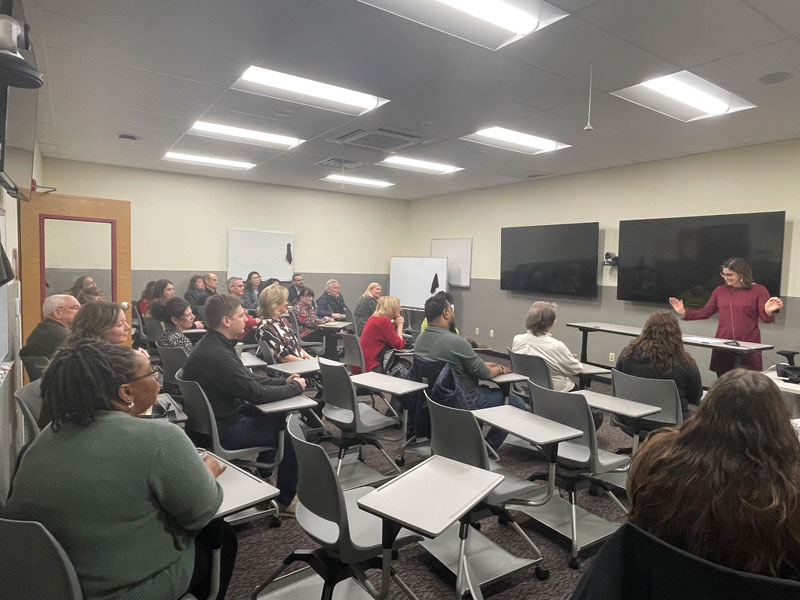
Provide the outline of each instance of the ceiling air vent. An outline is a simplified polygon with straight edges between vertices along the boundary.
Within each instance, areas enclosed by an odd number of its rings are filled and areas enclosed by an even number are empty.
[[[381,128],[371,129],[372,130],[359,129],[325,140],[334,143],[345,144],[368,149],[382,151],[394,151],[406,148],[420,143],[424,140],[421,137]]]
[[[337,158],[328,158],[326,159],[315,163],[316,165],[331,168],[347,170],[362,166],[364,163],[356,161]]]

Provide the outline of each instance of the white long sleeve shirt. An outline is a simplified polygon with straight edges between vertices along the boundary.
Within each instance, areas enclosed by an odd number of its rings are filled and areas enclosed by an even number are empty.
[[[549,332],[544,335],[536,336],[529,332],[515,336],[513,340],[512,351],[522,354],[536,355],[544,359],[550,371],[553,386],[556,391],[570,391],[576,384],[570,377],[582,372],[582,364],[572,354],[564,343],[552,337]]]

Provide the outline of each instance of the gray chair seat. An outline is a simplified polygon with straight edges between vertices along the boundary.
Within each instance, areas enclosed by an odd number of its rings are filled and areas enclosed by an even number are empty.
[[[489,470],[494,473],[499,474],[504,476],[504,480],[487,495],[486,502],[491,505],[499,505],[513,499],[529,496],[533,492],[546,489],[541,484],[520,478],[516,473],[502,466],[499,463],[489,460]]]
[[[567,442],[561,442],[558,448],[558,464],[567,468],[582,469],[587,469],[591,458],[591,451],[586,445]]]
[[[359,418],[361,423],[360,432],[367,433],[398,425],[398,420],[392,417],[388,417],[379,412],[363,402],[359,402],[357,406],[359,413]],[[353,411],[336,407],[335,406],[325,405],[323,408],[323,415],[329,420],[338,426],[340,425],[353,425]]]

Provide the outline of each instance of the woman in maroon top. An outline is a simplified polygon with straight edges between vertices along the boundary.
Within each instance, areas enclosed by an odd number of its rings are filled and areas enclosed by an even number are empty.
[[[382,353],[386,348],[402,349],[406,343],[403,337],[403,328],[404,320],[400,313],[400,303],[398,298],[391,296],[383,296],[378,299],[377,307],[374,313],[366,322],[360,338],[360,343],[364,357],[366,371],[372,371],[381,366],[380,359]]]
[[[719,310],[719,320],[715,337],[740,341],[760,343],[761,339],[758,323],[759,318],[766,323],[774,322],[773,313],[784,305],[780,297],[770,297],[767,288],[754,282],[751,268],[744,259],[736,257],[724,262],[721,267],[721,275],[726,283],[715,288],[709,300],[702,309],[692,310],[685,309],[683,301],[673,297],[668,298],[672,308],[686,320],[707,319]],[[719,376],[734,368],[734,354],[723,350],[713,349],[710,367]],[[762,371],[762,358],[760,353],[752,352],[743,356],[740,367],[757,371]]]

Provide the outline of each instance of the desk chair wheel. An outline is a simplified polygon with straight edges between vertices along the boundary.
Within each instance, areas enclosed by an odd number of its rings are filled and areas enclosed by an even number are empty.
[[[480,531],[481,529],[481,525],[483,525],[479,522],[473,522],[475,523],[471,523],[471,525],[474,529]]]
[[[580,566],[580,559],[577,557],[571,557],[568,564],[569,568],[577,570]]]
[[[592,484],[592,485],[589,486],[588,491],[589,495],[595,497],[599,496],[600,494],[598,486]]]
[[[276,516],[278,517],[272,517],[269,524],[270,528],[277,528],[281,527],[282,523],[282,520],[280,516]]]
[[[502,514],[498,515],[498,524],[504,527],[507,527],[510,521],[510,519],[505,515]]]
[[[395,459],[395,464],[399,466],[399,467],[403,467],[405,464],[405,459],[401,457],[399,457]]]
[[[540,581],[544,581],[550,578],[550,571],[544,567],[536,566],[535,569],[535,575]]]

